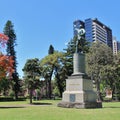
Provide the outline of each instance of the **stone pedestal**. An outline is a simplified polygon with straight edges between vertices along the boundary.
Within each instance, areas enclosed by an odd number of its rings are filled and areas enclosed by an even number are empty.
[[[102,103],[100,103],[96,102],[97,98],[96,92],[93,91],[93,87],[92,80],[85,79],[80,75],[74,76],[74,75],[70,77],[66,80],[66,90],[63,94],[63,97],[61,102],[59,103],[58,104],[59,107],[74,108],[100,108],[102,107]]]
[[[74,67],[74,74],[73,72],[72,76],[68,77],[68,79],[66,81],[66,90],[63,94],[62,101],[59,103],[58,104],[59,107],[74,108],[100,108],[102,107],[102,103],[98,103],[96,100],[97,100],[97,97],[96,92],[93,91],[93,85],[92,80],[90,80],[86,78],[85,77],[85,67],[83,63],[85,58],[84,54],[75,53],[74,56],[74,61],[73,59]]]
[[[73,75],[76,75],[85,73],[85,54],[81,53],[74,53],[73,58],[73,69],[74,67],[73,71]]]

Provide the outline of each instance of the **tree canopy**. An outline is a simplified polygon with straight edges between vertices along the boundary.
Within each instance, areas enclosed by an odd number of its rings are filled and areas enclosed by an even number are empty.
[[[98,94],[98,100],[101,100],[100,86],[101,80],[102,80],[105,69],[107,69],[109,65],[111,65],[113,62],[113,54],[111,48],[110,48],[106,45],[98,41],[94,43],[93,43],[89,50],[89,51],[87,55],[87,63],[86,61],[87,65],[87,69],[86,69],[89,76],[91,76],[91,77],[94,81],[95,82]]]
[[[39,82],[40,84],[40,78],[41,70],[39,66],[39,59],[37,58],[33,58],[35,59],[28,59],[25,64],[24,69],[23,67],[24,77],[25,83],[28,89],[29,89],[30,99],[30,104],[32,104],[32,100],[33,90],[38,89],[36,88],[40,86]]]

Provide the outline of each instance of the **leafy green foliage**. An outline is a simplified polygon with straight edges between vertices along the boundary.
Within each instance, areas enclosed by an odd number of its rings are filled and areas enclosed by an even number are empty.
[[[114,89],[112,89],[113,91],[113,96],[115,99],[116,100],[120,100],[120,52],[118,52],[118,54],[114,56],[114,60],[113,67],[112,65],[113,71],[110,73],[113,73],[114,81],[112,85],[112,81],[110,85],[112,86],[110,87]]]
[[[11,86],[11,81],[7,79],[3,78],[0,82],[0,92],[3,93],[4,96],[8,96],[9,92],[8,92]]]
[[[99,100],[103,99],[101,97],[100,88],[100,84],[105,72],[105,71],[108,67],[109,66],[113,63],[113,56],[112,51],[108,46],[97,41],[98,42],[92,43],[94,44],[90,47],[89,52],[87,55],[87,64],[86,68],[88,69],[86,69],[89,76],[91,76],[91,77],[95,82],[97,88],[98,96],[98,100]]]
[[[63,76],[62,75],[60,72],[62,67],[63,67],[62,59],[63,57],[63,53],[59,52],[54,52],[54,53],[49,55],[45,57],[40,61],[40,65],[42,68],[42,75],[46,82],[47,81],[49,83],[51,83],[51,81],[53,77],[53,76],[57,79],[56,83],[57,81],[57,86],[59,86],[59,91],[60,89],[64,89],[63,88],[62,84],[61,87],[58,85],[60,85],[59,83],[63,84],[62,83],[62,82],[60,78],[57,77],[59,73],[60,76],[59,77]],[[49,89],[48,97],[51,98],[52,92],[51,88],[51,84],[48,85]],[[65,82],[65,79],[64,80]]]
[[[40,80],[39,79],[41,72],[41,70],[39,66],[39,59],[35,58],[36,59],[29,59],[27,60],[25,65],[23,69],[24,75],[24,77],[25,83],[30,92],[30,105],[32,102],[32,94],[33,90],[37,89],[40,85]]]

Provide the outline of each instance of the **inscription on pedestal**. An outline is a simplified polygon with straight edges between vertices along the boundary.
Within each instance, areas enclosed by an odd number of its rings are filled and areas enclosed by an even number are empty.
[[[75,102],[75,94],[70,94],[69,98],[70,96],[70,102]]]

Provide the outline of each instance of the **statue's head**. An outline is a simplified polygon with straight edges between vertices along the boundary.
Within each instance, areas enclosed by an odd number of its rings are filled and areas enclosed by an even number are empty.
[[[85,30],[86,29],[83,28],[79,29],[78,34],[80,36],[86,35],[85,34]]]

